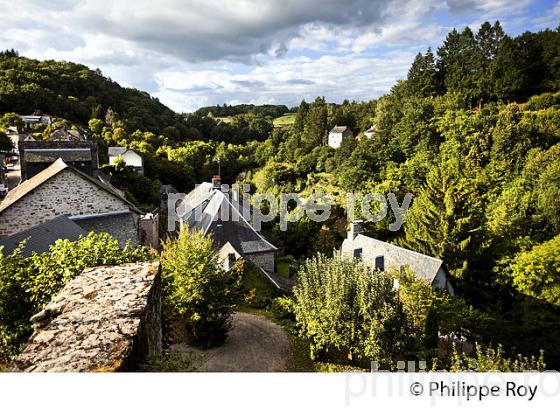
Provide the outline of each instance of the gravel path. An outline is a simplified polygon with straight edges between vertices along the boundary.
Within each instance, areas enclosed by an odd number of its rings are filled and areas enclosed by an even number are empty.
[[[194,352],[195,356],[193,364],[197,371],[208,372],[277,372],[286,371],[286,364],[291,352],[288,336],[282,327],[263,317],[241,312],[233,315],[232,328],[224,345],[216,348],[205,350],[196,349],[183,343],[172,345],[170,350],[183,353]]]

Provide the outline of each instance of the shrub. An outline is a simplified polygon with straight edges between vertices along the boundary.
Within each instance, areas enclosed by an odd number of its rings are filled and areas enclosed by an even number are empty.
[[[177,240],[166,240],[163,244],[163,249],[161,255],[164,302],[164,312],[171,319],[184,323],[190,342],[199,347],[206,348],[222,344],[225,340],[230,327],[231,317],[236,305],[240,299],[240,276],[235,268],[226,273],[222,269],[217,252],[213,247],[212,239],[198,231],[190,231],[186,229],[181,231]]]
[[[306,261],[299,272],[294,294],[295,301],[294,306],[296,321],[301,330],[301,335],[310,340],[312,357],[321,352],[347,352],[350,362],[356,358],[361,359],[375,360],[380,368],[394,368],[396,361],[404,358],[408,352],[410,343],[411,324],[404,311],[403,306],[393,285],[393,278],[386,273],[372,271],[365,263],[336,258],[332,259],[320,255]]]
[[[273,299],[270,305],[270,309],[274,316],[279,319],[294,319],[294,302],[291,298],[284,296]]]
[[[449,370],[453,372],[467,371],[484,372],[509,372],[544,371],[546,366],[544,362],[544,356],[541,350],[539,358],[517,355],[514,359],[506,357],[503,349],[500,344],[496,350],[491,346],[484,347],[477,344],[475,350],[475,356],[462,355],[456,352],[451,359],[451,365]]]

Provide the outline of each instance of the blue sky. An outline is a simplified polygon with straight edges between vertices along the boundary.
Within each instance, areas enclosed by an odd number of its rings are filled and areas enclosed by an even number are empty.
[[[500,20],[506,32],[513,35],[523,32],[557,27],[560,23],[560,0],[449,0],[445,1],[425,0],[162,0],[128,0],[100,2],[92,0],[0,0],[0,15],[6,16],[0,36],[0,48],[15,48],[23,55],[35,58],[75,61],[102,70],[104,74],[124,85],[146,90],[176,111],[191,111],[201,106],[214,104],[261,103],[296,105],[303,98],[310,100],[321,94],[330,101],[365,100],[380,97],[399,79],[404,78],[416,53],[430,47],[437,48],[449,30],[467,25],[475,29],[484,21]]]

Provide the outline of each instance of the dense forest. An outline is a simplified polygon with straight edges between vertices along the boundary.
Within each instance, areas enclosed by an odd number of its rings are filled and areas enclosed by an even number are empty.
[[[290,111],[286,106],[219,106],[203,108],[192,114],[176,114],[142,91],[126,89],[83,66],[72,63],[30,60],[10,51],[0,54],[0,126],[10,125],[10,112],[51,114],[59,120],[87,126],[103,152],[110,145],[129,145],[144,154],[146,162],[145,176],[139,176],[121,166],[105,167],[116,185],[138,204],[148,209],[158,204],[160,184],[171,184],[184,193],[216,172],[219,161],[224,181],[250,183],[255,192],[299,192],[304,195],[323,191],[337,202],[328,222],[320,224],[304,218],[281,231],[277,221],[266,224],[266,235],[299,264],[319,252],[330,256],[343,238],[347,223],[343,207],[348,192],[394,192],[400,202],[408,191],[414,198],[402,229],[394,233],[387,228],[392,219],[366,224],[366,234],[442,259],[450,271],[463,309],[456,325],[486,344],[502,344],[509,354],[538,355],[542,348],[549,368],[560,367],[560,352],[558,348],[560,311],[560,28],[508,37],[498,23],[485,23],[475,31],[468,27],[451,31],[438,49],[418,53],[405,79],[395,84],[390,93],[376,100],[333,104],[320,97],[294,108],[294,124],[274,128],[272,119]],[[327,131],[335,125],[347,125],[358,138],[345,140],[337,151],[326,145]],[[370,139],[362,134],[370,127],[375,131]],[[232,117],[230,122],[219,121],[216,117]]]

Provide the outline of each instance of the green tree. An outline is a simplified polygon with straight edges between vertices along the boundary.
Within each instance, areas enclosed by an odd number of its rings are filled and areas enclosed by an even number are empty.
[[[523,294],[543,300],[560,307],[560,234],[552,239],[539,245],[533,247],[532,249],[523,251],[516,255],[512,262],[506,270],[505,275],[511,279],[514,287]]]
[[[380,368],[394,368],[396,361],[406,357],[410,344],[410,324],[393,284],[393,277],[383,272],[372,272],[368,266],[362,263],[338,258],[332,259],[320,255],[306,261],[299,271],[296,286],[294,290],[294,308],[296,320],[302,335],[310,340],[313,357],[322,352],[341,351],[347,353],[350,361],[361,358],[377,361]]]
[[[467,271],[470,262],[476,260],[477,254],[481,251],[480,246],[482,242],[482,205],[475,181],[463,175],[459,171],[460,165],[448,161],[437,166],[430,171],[427,177],[426,184],[415,199],[410,209],[406,215],[404,224],[405,236],[402,242],[405,246],[425,254],[443,259],[453,275],[459,278]]]
[[[214,248],[212,239],[198,231],[189,231],[185,229],[180,232],[177,240],[169,239],[164,242],[160,258],[162,265],[162,271],[164,302],[164,312],[169,320],[176,320],[184,325],[192,343],[203,348],[207,348],[222,344],[225,340],[231,324],[231,315],[240,299],[239,287],[241,278],[232,271],[223,272],[217,252]]]

